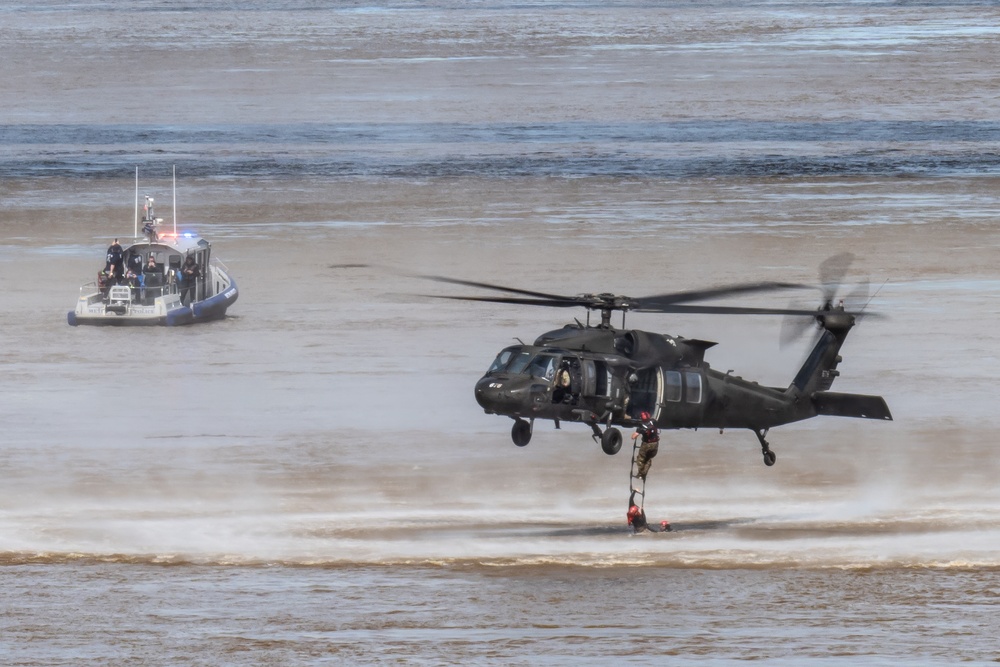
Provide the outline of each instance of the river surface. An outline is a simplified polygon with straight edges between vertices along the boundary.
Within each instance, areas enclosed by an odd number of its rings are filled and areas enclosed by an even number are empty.
[[[0,591],[0,662],[11,665],[672,664],[987,664],[1000,660],[1000,459],[997,455],[1000,168],[1000,9],[995,2],[386,2],[73,2],[37,1],[0,7]],[[482,414],[471,389],[498,351],[518,338],[526,341],[587,313],[427,298],[475,292],[411,278],[428,272],[558,294],[610,292],[639,296],[755,279],[815,283],[820,262],[842,251],[856,255],[841,294],[868,282],[869,312],[847,340],[834,390],[885,396],[893,422],[820,418],[771,430],[777,465],[765,468],[751,431],[667,431],[647,482],[647,514],[672,523],[673,533],[632,535],[626,525],[629,453],[607,457],[582,425],[537,424],[529,447],[512,446],[509,419]],[[74,328],[65,323],[81,284],[92,280],[112,239],[133,236],[136,167],[141,194],[155,195],[160,217],[209,239],[242,290],[225,321],[182,329]],[[783,346],[778,318],[629,314],[627,326],[719,342],[705,356],[712,367],[769,385],[787,386],[809,348],[809,336]],[[742,304],[786,307],[792,294],[743,298]]]

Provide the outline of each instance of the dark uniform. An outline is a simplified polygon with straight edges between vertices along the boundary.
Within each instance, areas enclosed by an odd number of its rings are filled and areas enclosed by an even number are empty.
[[[108,249],[106,255],[106,270],[113,268],[115,275],[121,277],[124,273],[123,268],[123,249],[116,238],[112,244]]]
[[[128,271],[130,271],[135,274],[141,274],[143,270],[142,256],[136,253],[134,253],[129,256],[126,267]]]
[[[195,262],[193,257],[189,256],[182,267],[181,274],[182,278],[181,287],[181,299],[182,303],[188,303],[194,299],[196,295],[195,287],[197,278],[201,275],[200,267]]]
[[[635,459],[636,467],[636,476],[640,478],[645,482],[652,460],[656,455],[658,451],[659,437],[659,430],[654,421],[648,413],[642,413],[642,421],[636,431],[636,436],[640,436],[642,441]]]
[[[107,298],[111,286],[116,285],[118,281],[114,273],[114,267],[109,267],[109,268],[98,273],[97,280],[97,287],[104,298]]]

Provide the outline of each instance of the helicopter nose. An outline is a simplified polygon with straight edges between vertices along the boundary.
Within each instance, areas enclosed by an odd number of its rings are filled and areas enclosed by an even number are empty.
[[[499,414],[519,414],[530,407],[530,388],[524,382],[500,376],[485,376],[478,381],[475,388],[475,397],[480,406],[488,413]]]

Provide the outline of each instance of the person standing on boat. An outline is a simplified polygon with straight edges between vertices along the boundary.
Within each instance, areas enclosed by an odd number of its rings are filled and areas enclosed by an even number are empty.
[[[114,267],[113,273],[117,277],[124,275],[123,264],[124,252],[116,237],[113,243],[108,249],[106,255],[106,271]]]
[[[109,293],[110,287],[118,283],[115,275],[113,266],[109,265],[107,268],[99,272],[97,278],[97,287],[104,298],[107,298]]]
[[[192,302],[196,297],[195,289],[197,278],[201,276],[200,268],[195,261],[194,257],[189,254],[181,270],[181,301],[186,304]]]
[[[141,299],[145,301],[147,293],[146,287],[151,288],[150,290],[154,298],[162,294],[162,272],[157,264],[153,252],[149,252],[148,259],[143,270],[141,283],[142,287],[141,292]]]

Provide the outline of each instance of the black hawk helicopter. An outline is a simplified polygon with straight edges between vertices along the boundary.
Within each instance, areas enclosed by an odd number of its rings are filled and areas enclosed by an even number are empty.
[[[828,391],[839,373],[840,349],[864,309],[846,310],[842,300],[834,305],[833,274],[842,274],[852,257],[847,253],[829,259],[820,267],[824,296],[819,309],[738,307],[690,303],[730,296],[806,287],[795,284],[772,282],[749,283],[635,298],[606,293],[566,296],[441,276],[421,276],[439,282],[507,293],[503,296],[436,296],[440,298],[559,308],[581,307],[600,313],[600,324],[575,322],[541,335],[531,345],[521,344],[504,348],[475,387],[475,398],[486,413],[506,416],[515,420],[510,434],[515,445],[523,447],[530,442],[535,420],[553,420],[557,429],[562,421],[588,424],[604,452],[612,456],[620,450],[623,438],[618,426],[633,427],[639,424],[641,412],[649,412],[659,429],[749,429],[757,436],[766,466],[772,466],[777,458],[765,438],[770,428],[822,415],[887,420],[893,419],[883,397]],[[629,311],[643,313],[676,313],[742,315],[779,315],[817,323],[821,335],[788,387],[769,387],[712,369],[703,355],[715,342],[624,328],[624,314]],[[622,312],[623,328],[611,326],[612,313]]]

